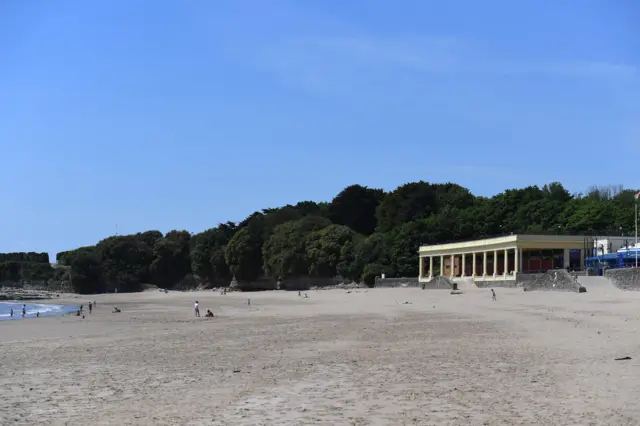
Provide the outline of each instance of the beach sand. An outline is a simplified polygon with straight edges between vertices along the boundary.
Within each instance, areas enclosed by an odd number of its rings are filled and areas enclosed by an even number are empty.
[[[232,293],[225,296],[212,292],[97,295],[97,309],[84,320],[74,316],[0,322],[0,424],[201,425],[640,425],[640,408],[636,401],[640,391],[640,294],[611,289],[583,294],[496,289],[498,300],[493,303],[488,288],[454,296],[443,290],[396,289],[308,291],[309,299],[299,298],[296,292]],[[211,308],[216,318],[193,318],[193,301],[199,300],[202,314]],[[54,301],[86,304],[93,296]],[[111,314],[114,305],[123,313]],[[613,360],[628,355],[632,360]]]

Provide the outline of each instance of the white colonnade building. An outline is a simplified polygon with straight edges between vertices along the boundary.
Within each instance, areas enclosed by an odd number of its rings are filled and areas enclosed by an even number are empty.
[[[470,278],[476,281],[516,280],[518,274],[526,274],[541,273],[551,269],[567,268],[572,269],[583,269],[585,256],[593,245],[591,237],[558,235],[510,235],[479,240],[420,246],[419,251],[419,281],[426,282],[437,276],[445,276],[452,279],[461,278]]]

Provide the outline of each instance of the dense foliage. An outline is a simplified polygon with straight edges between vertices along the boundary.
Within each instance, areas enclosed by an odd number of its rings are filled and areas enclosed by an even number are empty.
[[[420,181],[403,185],[391,192],[355,185],[345,188],[329,203],[304,202],[255,212],[239,223],[228,222],[194,235],[184,231],[172,231],[164,235],[155,230],[131,235],[109,237],[92,246],[60,253],[56,257],[59,264],[71,266],[74,290],[85,293],[117,290],[134,292],[146,282],[164,288],[185,287],[185,277],[196,276],[191,282],[212,286],[227,285],[233,277],[249,281],[265,276],[276,279],[305,276],[320,277],[340,276],[370,283],[383,272],[388,276],[414,276],[418,274],[417,250],[420,245],[514,233],[631,234],[634,224],[634,190],[624,190],[620,187],[591,188],[586,194],[570,194],[560,183],[507,190],[490,198],[474,196],[468,189],[452,183],[434,184]],[[35,254],[12,255],[11,259],[0,257],[0,275],[17,276],[20,263]]]

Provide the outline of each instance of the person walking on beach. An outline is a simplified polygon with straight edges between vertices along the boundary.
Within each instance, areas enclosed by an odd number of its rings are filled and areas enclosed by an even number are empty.
[[[10,316],[13,317],[14,315],[14,311],[12,308],[10,311]]]
[[[23,304],[22,312],[22,316],[23,318],[26,314],[26,304]]]
[[[89,302],[88,307],[89,307],[89,311],[90,315],[92,313],[92,309],[93,307],[92,302]]]
[[[195,315],[196,317],[200,317],[199,306],[198,301],[195,301],[194,307]]]
[[[494,289],[491,289],[492,295],[492,299],[493,301],[497,301],[496,295]]]

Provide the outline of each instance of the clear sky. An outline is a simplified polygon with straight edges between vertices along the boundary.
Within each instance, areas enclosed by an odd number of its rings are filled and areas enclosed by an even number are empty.
[[[404,0],[153,0],[20,0],[0,1],[0,251],[46,251],[52,253],[94,243],[116,232],[123,234],[153,229],[201,231],[226,220],[239,221],[255,210],[305,200],[328,201],[345,186],[356,183],[388,190],[409,181],[457,182],[480,195],[491,195],[504,189],[559,180],[574,192],[595,184],[620,184],[639,188],[640,105],[640,3],[634,0]]]

